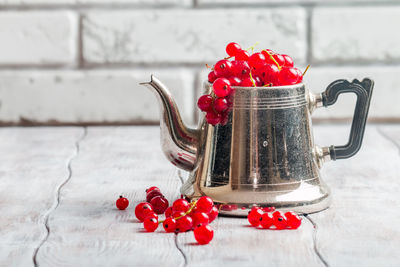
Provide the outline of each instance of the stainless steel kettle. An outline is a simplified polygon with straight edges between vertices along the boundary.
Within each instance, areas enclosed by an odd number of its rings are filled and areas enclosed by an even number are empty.
[[[290,86],[268,87],[236,87],[228,123],[224,125],[210,126],[203,117],[197,129],[190,129],[183,124],[177,107],[168,89],[153,75],[150,82],[142,83],[156,93],[162,107],[161,128],[161,142],[164,153],[175,166],[190,172],[189,178],[181,189],[181,193],[191,199],[206,195],[211,197],[221,208],[220,213],[235,216],[245,216],[253,206],[268,207],[272,206],[283,211],[290,210],[300,213],[316,212],[328,208],[330,201],[329,189],[321,179],[319,170],[325,161],[349,158],[357,153],[362,143],[373,87],[373,80],[353,81],[339,80],[332,82],[322,94],[312,94],[303,83]],[[340,93],[356,93],[357,100],[348,144],[341,146],[319,147],[314,144],[311,125],[311,114],[318,107],[334,105]],[[204,82],[204,93],[211,93],[212,84]]]

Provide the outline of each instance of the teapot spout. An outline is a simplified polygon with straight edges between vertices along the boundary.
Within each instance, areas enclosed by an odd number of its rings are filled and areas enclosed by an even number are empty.
[[[151,74],[151,81],[149,82],[140,83],[153,91],[159,100],[161,113],[160,120],[160,134],[162,150],[170,162],[176,166],[187,171],[191,171],[195,168],[197,160],[197,153],[200,135],[198,130],[188,128],[183,122],[176,104],[170,92],[164,84]]]

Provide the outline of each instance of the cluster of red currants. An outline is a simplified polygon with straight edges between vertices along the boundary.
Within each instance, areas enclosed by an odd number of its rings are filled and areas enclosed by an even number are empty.
[[[210,197],[204,196],[195,201],[189,203],[186,199],[178,199],[173,202],[172,206],[168,207],[168,201],[161,201],[163,197],[159,188],[153,186],[146,190],[147,195],[146,200],[148,201],[151,196],[150,202],[143,202],[138,204],[135,209],[135,214],[138,220],[142,222],[144,227],[147,232],[153,232],[157,229],[159,224],[163,224],[164,231],[174,233],[181,232],[194,231],[194,237],[199,244],[207,244],[212,240],[214,233],[209,224],[218,217],[218,210]],[[165,213],[165,220],[159,220],[158,215]],[[154,200],[157,196],[160,199]]]
[[[249,213],[247,218],[250,224],[255,227],[261,226],[262,228],[267,229],[271,228],[274,225],[277,230],[288,229],[286,228],[293,229],[297,229],[301,224],[301,219],[296,213],[289,211],[284,214],[279,211],[275,211],[272,213],[268,212],[264,212],[263,208],[254,207]]]
[[[234,90],[232,87],[238,86],[243,87],[262,87],[292,85],[303,82],[303,74],[299,69],[295,68],[292,58],[287,55],[275,53],[273,50],[267,49],[251,54],[246,50],[242,49],[239,44],[232,42],[227,45],[226,50],[229,57],[217,62],[208,76],[208,80],[213,86],[213,91],[208,95],[204,95],[199,98],[197,103],[200,110],[206,112],[206,119],[209,124],[214,125],[220,124],[225,125],[228,120],[229,111]]]

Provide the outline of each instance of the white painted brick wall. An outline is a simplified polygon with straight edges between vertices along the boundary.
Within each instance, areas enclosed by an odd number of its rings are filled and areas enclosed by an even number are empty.
[[[148,80],[151,73],[159,73],[160,78],[171,88],[181,109],[185,121],[192,124],[196,115],[195,98],[207,73],[203,63],[211,64],[223,56],[226,43],[236,41],[247,47],[258,41],[263,48],[268,47],[294,56],[297,65],[303,69],[308,64],[312,65],[304,80],[314,92],[322,92],[331,81],[342,78],[351,79],[369,76],[375,80],[376,84],[371,106],[370,116],[371,120],[400,122],[400,105],[396,104],[400,96],[400,38],[397,28],[400,23],[400,1],[394,0],[213,0],[0,0],[0,124],[28,124],[32,122],[40,124],[113,123],[157,123],[159,108],[155,97],[144,88],[138,86],[139,82]],[[323,120],[350,119],[354,109],[354,96],[341,96],[334,107],[316,110],[314,117]]]
[[[84,17],[83,24],[83,56],[87,63],[157,63],[162,62],[183,63],[213,62],[217,59],[225,56],[224,46],[234,38],[246,48],[258,41],[263,44],[268,44],[273,49],[278,49],[293,56],[299,62],[304,62],[306,54],[306,18],[304,10],[296,8],[287,10],[283,9],[239,10],[235,9],[223,10],[180,10],[108,12],[93,12]]]
[[[125,123],[145,123],[159,121],[159,107],[155,96],[146,88],[138,84],[141,82],[150,80],[150,73],[153,73],[167,85],[176,97],[176,101],[182,112],[183,120],[188,123],[193,123],[193,81],[190,73],[181,69],[163,70],[151,69],[153,70],[134,70],[130,71],[122,70],[76,71],[23,71],[19,72],[9,71],[0,71],[0,121],[12,123],[55,123],[59,122],[70,123],[108,123],[112,122]]]
[[[43,12],[30,11],[26,12],[0,12],[0,65],[13,66],[33,65],[37,64],[44,65],[71,65],[76,63],[77,49],[78,15],[71,12]]]
[[[313,13],[312,24],[312,50],[313,61],[319,63],[328,63],[356,62],[360,63],[364,61],[377,62],[395,62],[400,60],[400,35],[397,28],[400,23],[400,7],[375,7],[360,7],[335,8],[316,8]]]

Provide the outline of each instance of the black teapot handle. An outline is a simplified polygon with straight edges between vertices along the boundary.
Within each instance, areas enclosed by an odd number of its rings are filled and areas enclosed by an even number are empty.
[[[327,107],[333,105],[337,100],[339,95],[343,93],[356,93],[357,99],[348,143],[346,145],[338,146],[331,145],[329,149],[331,160],[350,158],[355,155],[359,150],[361,146],[364,134],[368,114],[374,83],[370,78],[366,78],[361,82],[355,79],[351,83],[346,80],[339,80],[332,82],[322,94],[322,101],[324,106]]]

